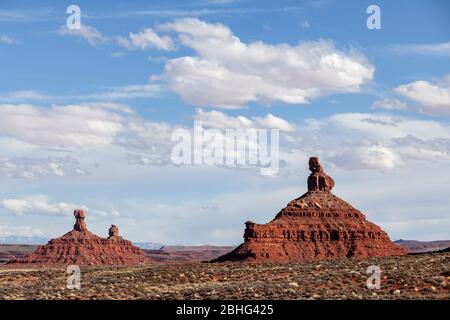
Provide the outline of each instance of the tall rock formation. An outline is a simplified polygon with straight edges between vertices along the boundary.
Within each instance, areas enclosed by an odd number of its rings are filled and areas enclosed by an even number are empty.
[[[405,255],[406,250],[394,244],[380,227],[371,222],[366,220],[365,215],[343,200],[332,194],[331,190],[334,186],[334,180],[324,172],[318,157],[310,157],[309,166],[311,173],[307,180],[308,192],[298,198],[293,200],[276,215],[275,219],[266,224],[257,224],[250,221],[245,223],[244,243],[231,252],[216,259],[212,262],[235,261],[279,261],[336,258]]]
[[[109,238],[103,238],[92,233],[88,230],[85,221],[86,213],[82,210],[75,210],[74,214],[76,221],[73,230],[58,238],[50,240],[46,245],[40,246],[32,254],[21,258],[13,259],[7,264],[33,264],[56,265],[131,265],[149,263],[149,259],[144,256],[144,252],[129,241],[124,239],[120,236],[118,227],[113,224],[109,230]]]

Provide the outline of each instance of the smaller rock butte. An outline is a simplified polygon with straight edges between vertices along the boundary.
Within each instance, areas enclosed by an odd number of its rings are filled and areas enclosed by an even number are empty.
[[[26,265],[32,264],[53,265],[130,265],[142,264],[151,262],[144,254],[142,250],[120,236],[118,227],[113,224],[109,230],[109,238],[104,238],[100,237],[88,231],[85,221],[86,213],[82,210],[75,210],[74,214],[76,221],[73,230],[58,238],[50,240],[46,245],[38,246],[34,253],[24,257],[10,260],[7,264]]]
[[[331,190],[335,184],[333,179],[324,172],[318,157],[310,157],[309,166],[311,173],[307,180],[308,192],[300,197],[289,202],[287,206],[280,211],[272,221],[266,224],[259,224],[249,221],[245,223],[244,242],[231,252],[211,261],[213,262],[238,261],[277,261],[339,258],[406,255],[406,249],[394,244],[380,227],[371,222],[367,221],[365,215],[343,200],[332,194]]]

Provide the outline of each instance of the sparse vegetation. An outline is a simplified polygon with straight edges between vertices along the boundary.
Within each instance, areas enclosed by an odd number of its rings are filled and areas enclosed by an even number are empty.
[[[94,267],[82,268],[81,290],[70,290],[66,288],[67,275],[64,268],[58,269],[0,269],[0,299],[450,299],[449,281],[450,253],[432,253],[399,257],[299,262],[273,263],[233,263],[221,264],[199,263],[177,264],[160,264],[130,267]],[[379,265],[382,271],[380,290],[369,290],[366,286],[367,275],[366,270],[369,265]]]

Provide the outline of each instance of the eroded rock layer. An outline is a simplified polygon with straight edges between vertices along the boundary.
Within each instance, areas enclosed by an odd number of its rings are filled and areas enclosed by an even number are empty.
[[[215,262],[230,261],[279,261],[317,259],[405,255],[406,250],[390,241],[388,234],[378,226],[366,219],[365,215],[343,200],[332,194],[331,190],[334,185],[333,179],[324,173],[317,156],[310,159],[310,168],[312,172],[308,180],[308,192],[291,202],[276,215],[275,219],[266,224],[257,224],[253,222],[246,222],[246,228],[244,234],[244,243],[231,252],[214,260]]]
[[[109,232],[110,236],[107,238],[100,237],[88,231],[84,222],[85,214],[83,210],[75,210],[74,214],[76,219],[74,229],[61,237],[49,241],[46,245],[40,246],[30,255],[21,258],[13,259],[7,263],[12,264],[22,264],[69,265],[131,265],[151,262],[144,256],[144,252],[129,241],[122,238],[117,227],[113,225]]]

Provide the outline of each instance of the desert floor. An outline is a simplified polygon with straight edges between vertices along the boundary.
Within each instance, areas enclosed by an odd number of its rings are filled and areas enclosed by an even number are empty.
[[[65,269],[9,269],[0,266],[0,299],[450,299],[450,253],[429,253],[399,257],[319,261],[311,262],[259,263],[234,263],[220,264],[200,263],[147,265],[135,267],[87,267],[81,269],[81,289],[70,290],[66,288],[67,276]],[[369,276],[366,272],[369,265],[377,265],[382,269],[381,288],[377,290],[368,290],[366,283]]]

